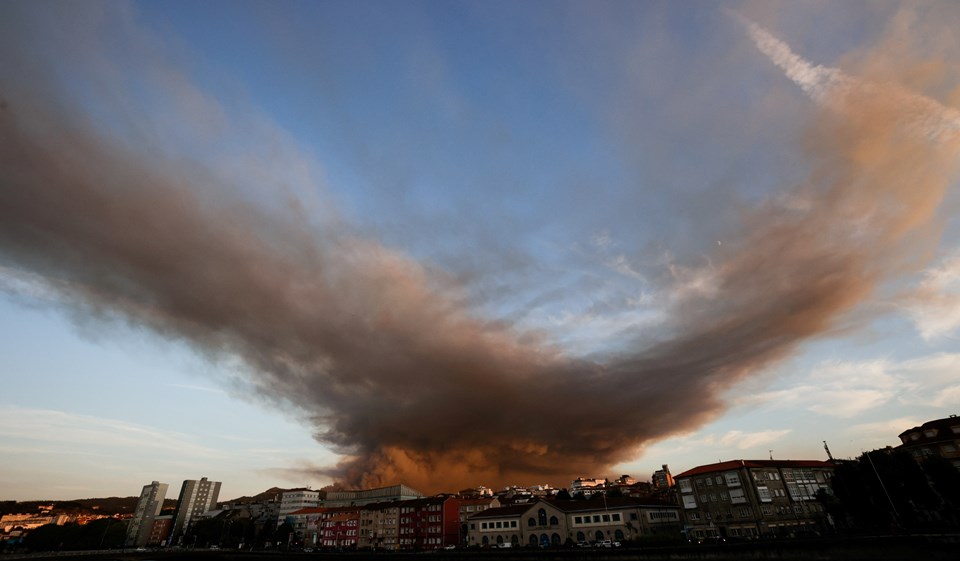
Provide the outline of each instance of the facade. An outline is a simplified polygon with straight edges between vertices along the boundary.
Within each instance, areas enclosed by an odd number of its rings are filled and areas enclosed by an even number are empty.
[[[360,508],[360,534],[358,548],[395,551],[399,549],[399,501],[367,504]]]
[[[674,479],[667,464],[663,464],[661,470],[656,470],[652,476],[652,481],[654,488],[659,490],[668,489],[674,486]]]
[[[606,483],[606,479],[590,479],[579,477],[571,483],[571,488],[570,490],[571,494],[584,491],[590,491],[598,487],[604,487]]]
[[[320,545],[340,549],[354,549],[358,547],[360,530],[359,519],[360,519],[359,510],[355,509],[344,509],[321,520]]]
[[[206,512],[216,508],[220,490],[221,482],[209,481],[205,476],[199,480],[184,480],[182,484],[178,499],[176,512],[173,519],[173,528],[171,536],[171,543],[177,543],[194,518],[201,516]]]
[[[142,547],[147,545],[153,528],[154,519],[160,514],[168,488],[168,484],[153,481],[152,483],[144,486],[142,490],[133,516],[130,520],[125,541],[126,547]]]
[[[330,507],[359,506],[367,504],[416,499],[424,496],[421,492],[401,484],[392,486],[362,490],[329,491],[323,502],[323,506]]]
[[[398,533],[399,549],[410,550],[439,549],[449,545],[457,545],[459,541],[459,499],[452,496],[440,496],[399,502],[399,520]]]
[[[288,515],[294,512],[307,508],[314,508],[319,506],[319,492],[305,488],[299,488],[286,491],[281,494],[277,519],[277,524],[279,525],[285,522]]]
[[[459,524],[460,528],[457,543],[461,545],[467,545],[468,527],[467,519],[475,514],[491,508],[496,508],[501,506],[500,501],[494,497],[484,497],[480,498],[459,499]]]
[[[679,535],[681,530],[681,517],[679,507],[651,499],[615,498],[602,497],[589,500],[540,500],[532,504],[492,508],[469,517],[467,544],[485,547],[504,547],[499,544],[510,543],[511,546],[558,547],[575,542],[618,541],[634,540],[651,535]]]
[[[170,537],[173,526],[173,521],[174,517],[170,515],[155,516],[147,545],[152,546],[159,546],[166,545],[168,538]]]
[[[696,467],[675,477],[685,518],[687,539],[698,540],[715,537],[733,537],[752,538],[761,536],[809,534],[821,532],[826,522],[826,515],[815,496],[821,488],[828,491],[834,468],[833,462],[810,460],[734,460]]]
[[[920,426],[909,429],[900,434],[901,445],[896,448],[908,452],[919,461],[931,456],[940,456],[952,462],[954,466],[960,469],[960,419],[955,414],[946,418],[929,421]]]

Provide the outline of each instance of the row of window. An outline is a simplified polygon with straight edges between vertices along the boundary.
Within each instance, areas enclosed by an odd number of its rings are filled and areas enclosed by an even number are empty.
[[[622,521],[620,513],[614,513],[610,514],[602,514],[586,516],[574,516],[574,524],[590,524],[601,523],[620,522]],[[630,513],[633,515],[632,519],[636,519],[636,513]]]
[[[481,530],[493,529],[514,528],[518,528],[518,522],[515,520],[511,520],[509,521],[481,522]]]

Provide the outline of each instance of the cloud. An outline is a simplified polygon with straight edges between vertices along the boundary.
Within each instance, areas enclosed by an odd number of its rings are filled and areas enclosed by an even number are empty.
[[[907,255],[937,242],[927,228],[952,181],[958,137],[945,133],[932,138],[911,132],[952,118],[942,105],[884,85],[817,94],[832,109],[812,116],[801,151],[811,173],[805,181],[783,187],[790,200],[812,201],[808,207],[785,207],[776,196],[743,210],[739,230],[728,233],[716,257],[701,265],[670,263],[663,317],[654,337],[630,331],[614,350],[584,358],[480,313],[465,281],[347,224],[327,201],[311,201],[302,194],[321,190],[317,165],[278,126],[205,94],[181,70],[162,59],[162,44],[133,49],[150,64],[125,64],[115,48],[41,56],[60,36],[35,22],[53,20],[97,46],[99,29],[133,40],[151,35],[133,22],[84,5],[24,7],[17,4],[0,24],[0,52],[0,81],[13,84],[0,113],[0,257],[3,265],[44,279],[76,313],[105,321],[123,321],[187,343],[208,356],[240,359],[258,398],[307,413],[319,442],[343,454],[343,462],[326,470],[357,486],[402,481],[427,491],[475,483],[570,478],[622,462],[647,443],[699,427],[725,410],[724,391],[796,351],[805,341],[828,334],[881,284],[901,277]],[[71,427],[69,418],[28,413],[38,438],[87,442],[152,440],[159,448],[211,453],[176,436],[97,418]],[[850,416],[887,399],[886,375],[880,367],[867,388],[814,377],[834,398],[824,410]],[[80,68],[98,96],[68,98],[72,88],[58,78],[65,65]],[[773,430],[756,433],[731,432],[719,439],[739,447],[770,442],[786,432]],[[66,24],[74,10],[84,16],[79,31]],[[855,399],[841,401],[841,392],[854,392]]]
[[[942,260],[939,264],[924,271],[922,280],[912,294],[908,295],[902,309],[914,323],[922,337],[929,341],[953,335],[960,326],[960,256],[956,254]]]
[[[771,430],[752,432],[745,432],[737,430],[733,430],[728,432],[718,439],[719,444],[725,447],[732,447],[742,450],[746,450],[774,443],[788,434],[793,431],[790,429],[783,429],[781,430]]]

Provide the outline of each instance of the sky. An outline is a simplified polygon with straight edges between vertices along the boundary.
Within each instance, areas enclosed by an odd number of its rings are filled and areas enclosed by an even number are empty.
[[[410,485],[429,493],[482,485],[568,485],[575,476],[647,478],[664,463],[675,472],[727,459],[827,459],[824,440],[838,459],[897,443],[900,431],[960,412],[960,267],[957,167],[960,144],[960,42],[952,27],[960,8],[953,2],[160,2],[7,2],[0,8],[0,499],[61,499],[134,495],[149,481],[217,480],[224,499],[281,487]]]

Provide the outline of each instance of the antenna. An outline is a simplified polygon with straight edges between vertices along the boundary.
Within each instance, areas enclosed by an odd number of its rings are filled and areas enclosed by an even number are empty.
[[[831,453],[826,441],[823,441],[824,447],[830,461],[833,461],[834,459]]]
[[[769,454],[769,458],[772,462],[773,459],[772,452],[773,451],[771,448],[770,450],[768,450]]]

